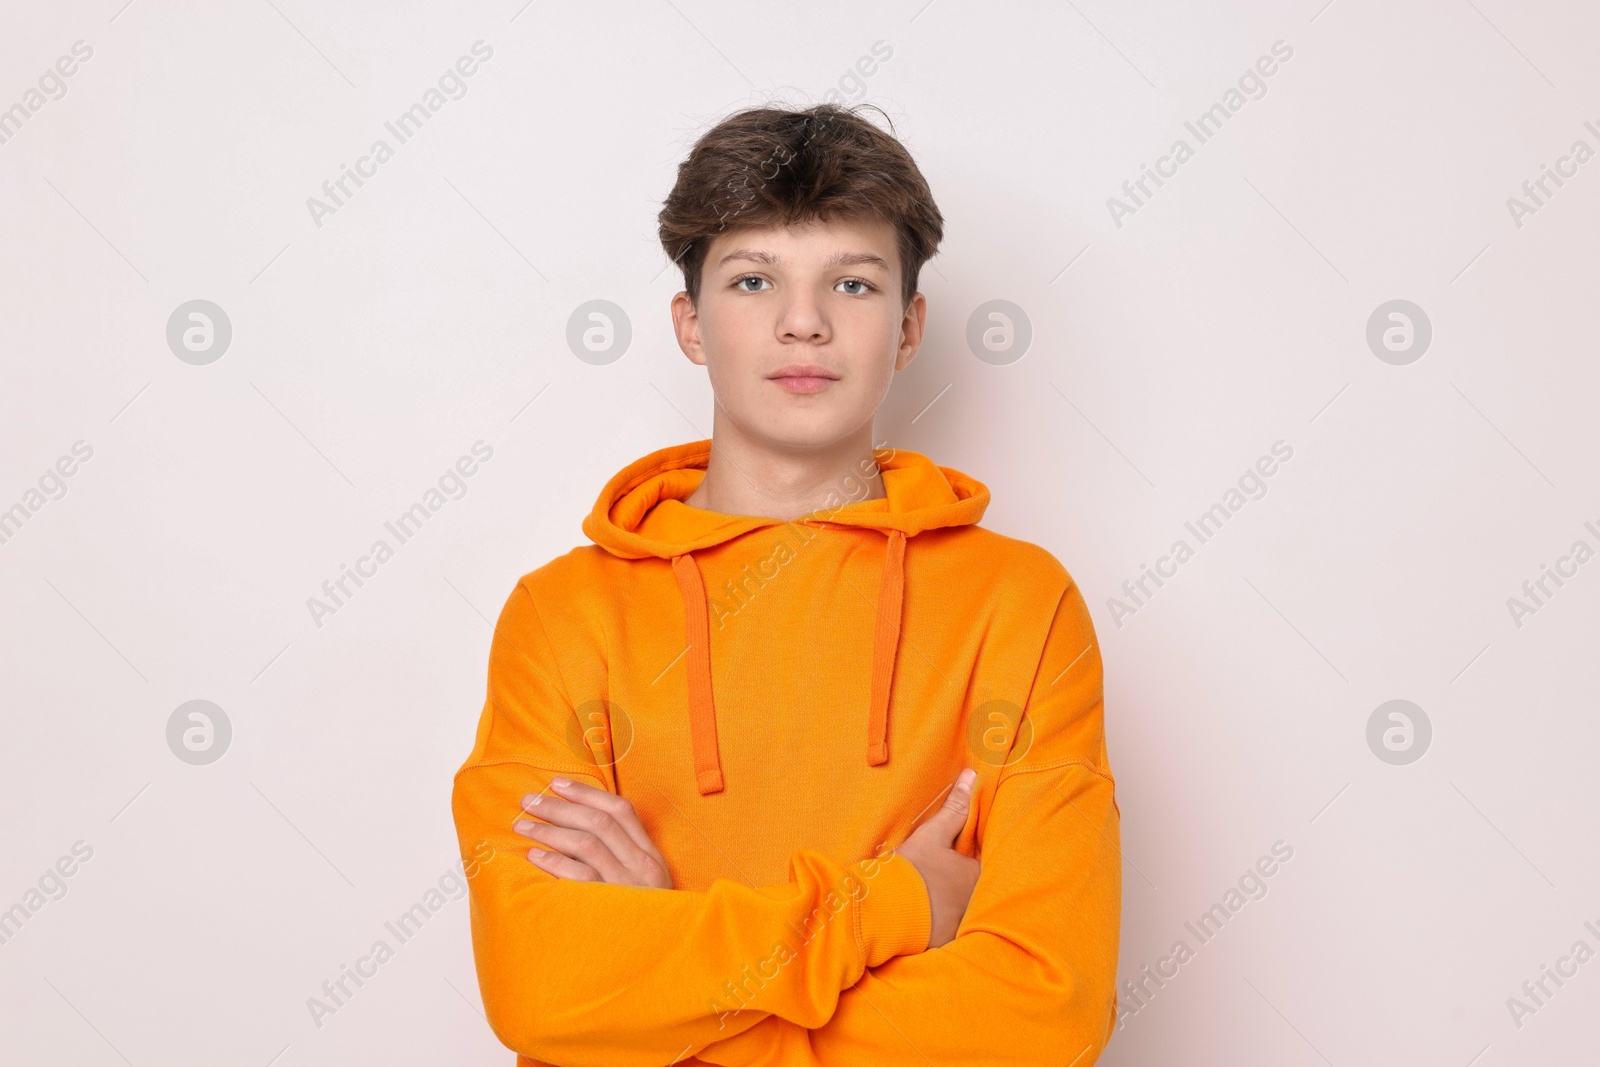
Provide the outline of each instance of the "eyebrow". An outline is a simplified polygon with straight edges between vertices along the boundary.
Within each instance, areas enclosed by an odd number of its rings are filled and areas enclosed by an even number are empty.
[[[821,266],[825,270],[841,266],[872,265],[888,271],[890,265],[881,257],[874,254],[862,252],[839,252],[828,258]],[[743,259],[771,266],[781,266],[779,258],[767,252],[756,249],[740,248],[730,252],[719,260],[717,264],[718,268],[734,260]]]

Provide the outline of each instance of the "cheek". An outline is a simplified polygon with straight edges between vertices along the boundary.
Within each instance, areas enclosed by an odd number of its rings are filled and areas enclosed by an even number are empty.
[[[898,319],[888,323],[881,314],[853,323],[854,341],[851,347],[854,387],[850,391],[854,403],[871,409],[880,405],[890,389],[895,373],[894,365],[899,339]]]
[[[743,301],[736,299],[718,299],[708,302],[702,309],[701,326],[702,340],[715,356],[723,356],[725,362],[727,354],[749,350],[751,339],[770,336],[772,324],[755,301]]]
[[[708,361],[707,370],[708,380],[716,397],[724,403],[736,406],[742,405],[742,397],[748,387],[742,376],[735,367],[730,367],[728,360],[714,357]]]
[[[891,378],[894,372],[893,367],[900,341],[900,318],[896,316],[891,317],[880,311],[854,324],[855,335],[859,338],[859,356],[870,365],[874,374],[885,379]]]
[[[868,375],[870,386],[870,394],[866,399],[874,409],[881,405],[892,387],[895,373],[892,356],[884,357],[873,365]]]

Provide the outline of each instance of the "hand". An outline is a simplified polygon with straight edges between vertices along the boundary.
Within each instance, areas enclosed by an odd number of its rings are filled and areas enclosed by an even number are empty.
[[[530,862],[558,878],[670,889],[675,888],[666,862],[643,828],[630,801],[614,793],[581,783],[553,778],[551,788],[559,793],[526,794],[522,802],[523,813],[545,821],[518,819],[512,830],[549,847],[531,849],[527,855]]]
[[[951,845],[965,825],[970,808],[972,784],[978,773],[969,767],[961,772],[942,807],[916,829],[896,850],[898,855],[909,860],[922,876],[929,895],[932,922],[928,948],[939,947],[954,939],[980,873],[980,862],[953,849]]]

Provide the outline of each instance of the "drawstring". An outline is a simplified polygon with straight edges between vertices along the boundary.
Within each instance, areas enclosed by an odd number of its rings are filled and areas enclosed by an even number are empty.
[[[688,698],[696,783],[701,794],[720,792],[723,786],[713,700],[710,654],[710,639],[707,603],[700,571],[691,554],[685,553],[672,558],[672,565],[684,603],[688,648]]]
[[[719,792],[723,786],[713,695],[710,650],[709,614],[702,576],[691,552],[670,558],[684,604],[687,642],[687,688],[696,783],[700,794]],[[867,739],[867,764],[874,767],[888,761],[888,714],[903,611],[905,533],[898,530],[889,531],[879,586],[873,654]]]
[[[887,762],[889,755],[887,737],[890,694],[902,616],[905,533],[895,529],[889,535],[879,589],[871,684],[871,708],[868,729],[867,763],[874,766]]]

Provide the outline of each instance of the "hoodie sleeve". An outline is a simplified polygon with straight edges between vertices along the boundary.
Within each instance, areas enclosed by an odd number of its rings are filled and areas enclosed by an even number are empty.
[[[840,991],[853,985],[869,968],[926,948],[931,926],[929,904],[922,878],[908,860],[868,858],[845,866],[818,851],[800,850],[792,855],[787,884],[759,888],[720,878],[704,891],[670,890],[559,879],[528,862],[527,853],[539,845],[511,830],[525,794],[546,791],[550,778],[562,774],[611,790],[610,775],[595,763],[530,591],[520,582],[501,612],[491,644],[488,692],[472,753],[454,778],[452,809],[462,857],[467,866],[474,956],[488,1023],[503,1045],[532,1060],[571,1067],[656,1067],[775,1017],[805,1030],[833,1017]]]
[[[826,1067],[870,1063],[884,1067],[925,1067],[930,1063],[995,1063],[1090,1067],[1111,1038],[1116,1018],[1115,982],[1120,932],[1120,816],[1106,755],[1102,723],[1102,664],[1087,608],[1076,586],[1070,584],[1058,604],[1022,717],[1032,722],[1032,740],[1023,729],[1003,768],[984,768],[981,781],[996,781],[977,835],[981,874],[955,939],[945,945],[875,966],[841,996],[830,1020],[809,1030],[777,1016],[697,1052],[700,1062],[732,1067]]]

